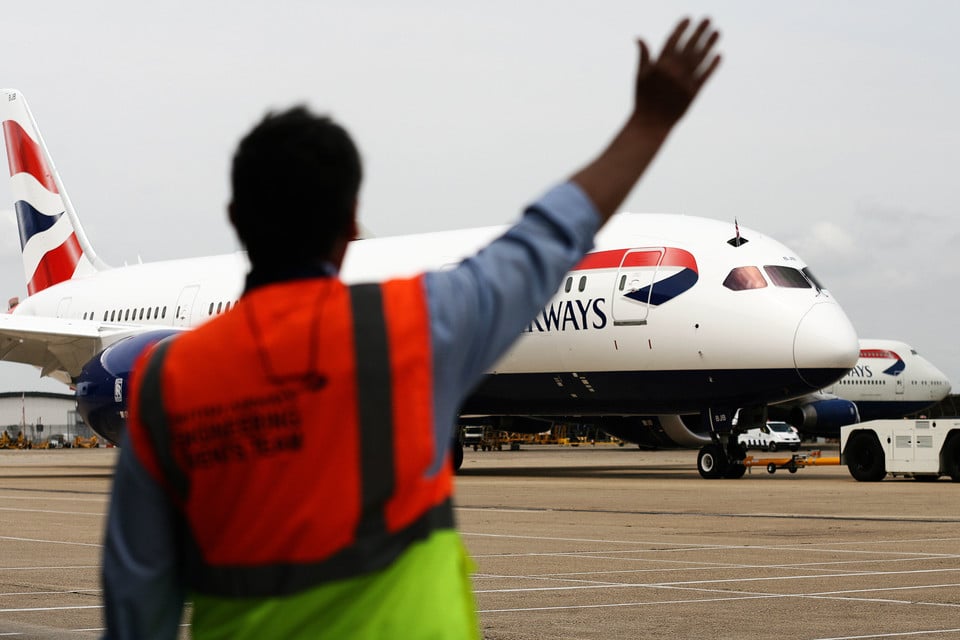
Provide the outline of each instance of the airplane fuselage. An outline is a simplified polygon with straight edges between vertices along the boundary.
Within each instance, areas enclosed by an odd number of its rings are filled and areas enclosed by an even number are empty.
[[[620,214],[598,236],[595,250],[567,275],[556,295],[523,331],[513,349],[495,365],[463,408],[464,412],[509,415],[581,415],[689,412],[716,405],[737,406],[777,401],[807,393],[841,377],[851,365],[857,339],[849,322],[832,295],[800,276],[803,263],[786,247],[753,231],[742,246],[730,245],[731,226],[717,221],[676,215]],[[55,317],[107,326],[194,327],[240,303],[247,262],[243,252],[220,256],[145,264],[101,271],[52,286],[22,301],[13,314]],[[455,264],[494,238],[502,229],[489,228],[357,241],[350,246],[341,276],[348,282],[377,280]],[[732,270],[745,267],[791,269],[806,286],[779,286],[770,278],[747,289],[724,286]]]
[[[856,403],[862,421],[887,418],[900,418],[923,410],[940,401],[950,393],[951,385],[946,375],[909,345],[901,341],[872,339],[860,339],[860,357],[857,363],[846,375],[824,391]]]

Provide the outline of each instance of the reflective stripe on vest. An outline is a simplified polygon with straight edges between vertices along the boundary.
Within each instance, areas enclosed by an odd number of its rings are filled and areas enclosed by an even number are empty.
[[[394,439],[399,428],[410,430],[412,446],[421,449],[427,435],[432,443],[432,424],[396,424],[399,411],[415,401],[420,410],[409,412],[419,419],[431,416],[432,383],[421,371],[430,364],[430,352],[421,279],[345,287],[337,281],[322,286],[329,286],[351,316],[353,351],[357,411],[344,410],[345,415],[356,415],[358,510],[354,531],[340,536],[347,542],[316,557],[283,558],[284,551],[274,551],[272,556],[249,561],[241,553],[222,549],[232,544],[232,536],[220,536],[221,544],[204,547],[202,535],[213,523],[204,519],[205,509],[193,502],[194,487],[203,486],[209,495],[212,476],[190,470],[195,461],[184,453],[204,431],[182,432],[176,409],[167,404],[172,392],[176,398],[184,398],[183,372],[191,369],[174,342],[159,345],[143,369],[137,400],[138,413],[130,428],[142,426],[166,483],[181,504],[187,523],[183,544],[190,588],[213,595],[262,597],[291,594],[327,581],[355,576],[387,566],[414,541],[426,537],[432,530],[454,526],[450,502],[451,476],[448,464],[433,478],[421,478],[433,451],[404,451],[404,441]],[[267,541],[280,549],[283,535],[298,535],[296,549],[306,545],[295,524],[304,514],[290,514],[290,531],[277,507],[268,503],[261,518],[257,506],[245,503],[230,479],[248,466],[238,452],[239,464],[224,467],[223,499],[240,502],[237,508],[250,514],[249,524],[263,529],[270,517],[277,521],[277,534]],[[312,438],[351,438],[350,423],[338,424],[340,415],[309,416]],[[261,473],[259,488],[274,479],[262,473],[285,473],[286,468],[321,463],[325,460],[304,460],[305,453],[297,451],[294,458],[270,459],[262,468],[250,462],[251,473]],[[241,307],[254,301],[245,299],[232,314],[224,314],[218,321],[243,339]],[[283,491],[328,492],[351,491],[346,486],[296,487],[283,486]],[[296,418],[303,419],[303,408],[312,406],[309,389],[289,401],[299,408]],[[417,301],[409,318],[394,319],[399,307]],[[195,363],[211,356],[197,351],[194,340],[188,353]],[[238,549],[260,550],[248,540],[236,543]],[[210,421],[216,426],[218,419],[235,429],[229,417],[215,416]],[[245,533],[235,520],[231,526],[239,539]],[[205,373],[218,370],[212,366],[197,369]],[[266,293],[266,302],[283,299]],[[132,434],[135,442],[143,440],[142,434]],[[407,419],[405,410],[399,414],[401,422]],[[420,466],[411,470],[409,459]],[[209,331],[203,338],[219,335]],[[419,392],[426,382],[426,395]]]

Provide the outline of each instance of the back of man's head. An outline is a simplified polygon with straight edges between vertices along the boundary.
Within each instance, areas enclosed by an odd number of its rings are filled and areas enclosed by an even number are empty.
[[[232,189],[231,220],[255,267],[300,266],[327,259],[338,240],[353,229],[356,201],[362,174],[359,154],[348,133],[328,117],[315,115],[304,107],[299,106],[281,113],[270,113],[241,141],[234,157],[231,175]]]

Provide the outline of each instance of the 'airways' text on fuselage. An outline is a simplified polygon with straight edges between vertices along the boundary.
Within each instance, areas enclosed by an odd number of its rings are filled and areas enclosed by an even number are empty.
[[[584,301],[578,299],[558,301],[543,309],[525,329],[523,333],[565,331],[575,331],[604,328],[607,323],[607,316],[603,308],[605,304],[605,298],[595,298]]]

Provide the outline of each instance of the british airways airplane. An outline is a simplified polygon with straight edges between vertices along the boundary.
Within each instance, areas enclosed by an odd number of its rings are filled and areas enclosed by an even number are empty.
[[[640,432],[651,427],[637,417],[661,414],[678,444],[702,446],[700,471],[706,478],[743,475],[742,457],[728,426],[735,408],[763,406],[812,393],[841,379],[856,364],[859,351],[855,331],[838,303],[791,250],[761,233],[714,220],[674,215],[617,214],[596,237],[596,249],[568,274],[555,296],[522,333],[514,347],[494,366],[462,408],[464,420],[481,416],[504,420],[580,416]],[[0,359],[28,364],[76,389],[79,411],[95,432],[118,442],[126,416],[125,387],[133,360],[146,346],[244,303],[240,297],[248,264],[244,253],[109,268],[98,258],[82,228],[24,98],[16,90],[5,90],[0,107],[29,296],[0,317]],[[504,231],[501,227],[357,240],[349,248],[341,275],[346,282],[370,281],[449,266],[470,255]],[[680,413],[699,413],[711,434],[706,440],[674,418]]]
[[[952,390],[948,377],[906,343],[894,340],[860,339],[859,361],[845,376],[832,385],[812,393],[767,407],[767,419],[788,422],[805,436],[839,437],[842,426],[868,420],[901,418],[923,411],[944,399]],[[661,415],[638,418],[647,429],[635,429],[636,418],[625,426],[609,418],[605,419],[611,433],[643,447],[668,448],[677,446],[698,447],[711,444],[711,433],[701,425],[699,415]]]
[[[820,391],[818,400],[838,398],[854,403],[860,421],[901,418],[924,410],[943,400],[951,392],[951,384],[947,376],[909,345],[901,341],[874,339],[860,339],[859,361],[842,379]],[[799,404],[785,403],[781,406],[788,408],[786,416],[776,407],[770,407],[770,415],[788,421],[806,435],[818,435],[839,437],[839,427],[856,422],[856,419],[831,422],[825,415],[817,416],[815,401]]]

